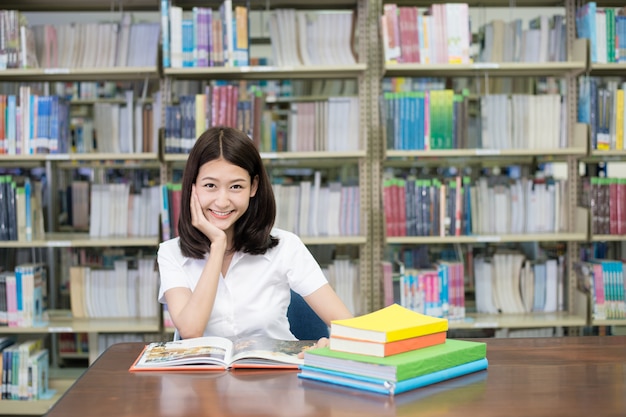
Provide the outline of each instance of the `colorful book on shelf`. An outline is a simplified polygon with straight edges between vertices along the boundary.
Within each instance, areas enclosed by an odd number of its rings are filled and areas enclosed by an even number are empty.
[[[446,319],[429,316],[412,311],[397,304],[394,304],[371,313],[348,319],[331,321],[331,336],[371,341],[383,343],[396,341],[436,333],[448,331],[448,320]]]
[[[282,369],[297,369],[303,363],[303,359],[297,357],[299,353],[311,347],[311,341],[287,341],[258,337],[251,337],[233,340],[220,337],[200,337],[188,339],[164,342],[156,342],[146,345],[129,370],[130,372],[151,371],[200,371],[259,368]]]
[[[396,382],[428,374],[482,359],[486,357],[486,343],[453,339],[447,339],[445,343],[385,357],[379,357],[357,354],[335,351],[327,347],[307,350],[304,354],[304,365],[335,371]]]
[[[380,357],[384,357],[445,343],[446,339],[446,331],[442,332],[400,340],[392,342],[375,342],[331,336],[329,346],[332,350]]]
[[[301,367],[301,371],[298,375],[299,378],[308,379],[377,393],[390,395],[399,394],[419,388],[487,369],[488,367],[488,362],[487,358],[477,360],[456,366],[396,382],[378,378],[367,377],[349,373],[319,368],[311,367],[305,365]]]

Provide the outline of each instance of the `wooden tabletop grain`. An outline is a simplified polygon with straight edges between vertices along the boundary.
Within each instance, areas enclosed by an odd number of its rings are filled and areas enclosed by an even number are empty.
[[[144,346],[140,343],[123,343],[112,346],[84,373],[46,415],[50,417],[101,417],[254,416],[359,416],[435,416],[490,417],[587,416],[591,417],[626,416],[626,337],[622,336],[509,339],[473,339],[487,342],[488,370],[458,378],[391,397],[299,379],[296,371],[247,371],[187,373],[179,372],[164,373],[160,372],[131,373],[127,370]]]

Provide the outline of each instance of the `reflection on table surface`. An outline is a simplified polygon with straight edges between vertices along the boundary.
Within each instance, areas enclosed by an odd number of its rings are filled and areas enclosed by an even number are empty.
[[[173,373],[169,374],[159,374],[160,386],[160,407],[161,415],[172,417],[190,415],[199,410],[209,410],[216,415],[241,416],[264,415],[281,417],[306,416],[352,416],[375,415],[379,416],[412,415],[419,410],[420,415],[427,415],[438,410],[462,407],[463,403],[483,394],[487,372],[482,371],[439,384],[394,396],[381,395],[297,378],[294,371],[251,371],[238,370],[212,374]]]

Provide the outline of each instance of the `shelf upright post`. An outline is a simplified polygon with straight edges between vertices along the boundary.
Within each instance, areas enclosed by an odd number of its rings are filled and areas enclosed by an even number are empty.
[[[368,50],[366,75],[368,80],[368,87],[369,95],[367,99],[368,111],[367,125],[369,136],[367,147],[367,161],[369,168],[368,173],[362,173],[361,178],[369,178],[370,182],[368,208],[370,216],[367,248],[369,247],[370,258],[367,264],[371,271],[370,295],[371,293],[371,311],[383,308],[383,298],[381,290],[382,270],[382,264],[385,244],[384,214],[382,204],[382,166],[385,156],[385,140],[383,127],[381,123],[379,100],[382,90],[382,78],[384,74],[384,58],[381,53],[382,47],[379,32],[380,17],[382,13],[382,2],[377,0],[369,0],[367,38]]]
[[[568,193],[568,232],[575,232],[577,223],[578,192],[579,178],[578,168],[579,164],[579,157],[571,155],[567,157]],[[575,310],[574,306],[576,286],[576,278],[573,267],[579,252],[579,242],[571,241],[567,243],[566,261],[567,281],[566,292],[567,310],[569,314],[573,314]],[[567,106],[568,146],[573,146],[574,137],[573,132],[577,119],[576,114],[577,102],[578,98],[577,91],[577,73],[571,72],[566,75],[567,95]],[[568,60],[573,58],[573,46],[576,36],[575,20],[576,6],[576,0],[565,0],[566,24],[566,43]]]

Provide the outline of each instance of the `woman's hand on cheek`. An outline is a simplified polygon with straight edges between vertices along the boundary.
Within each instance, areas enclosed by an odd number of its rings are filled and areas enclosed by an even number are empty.
[[[213,242],[221,238],[225,239],[225,233],[220,229],[214,225],[207,219],[196,192],[195,183],[192,187],[190,206],[192,226],[199,230]]]

